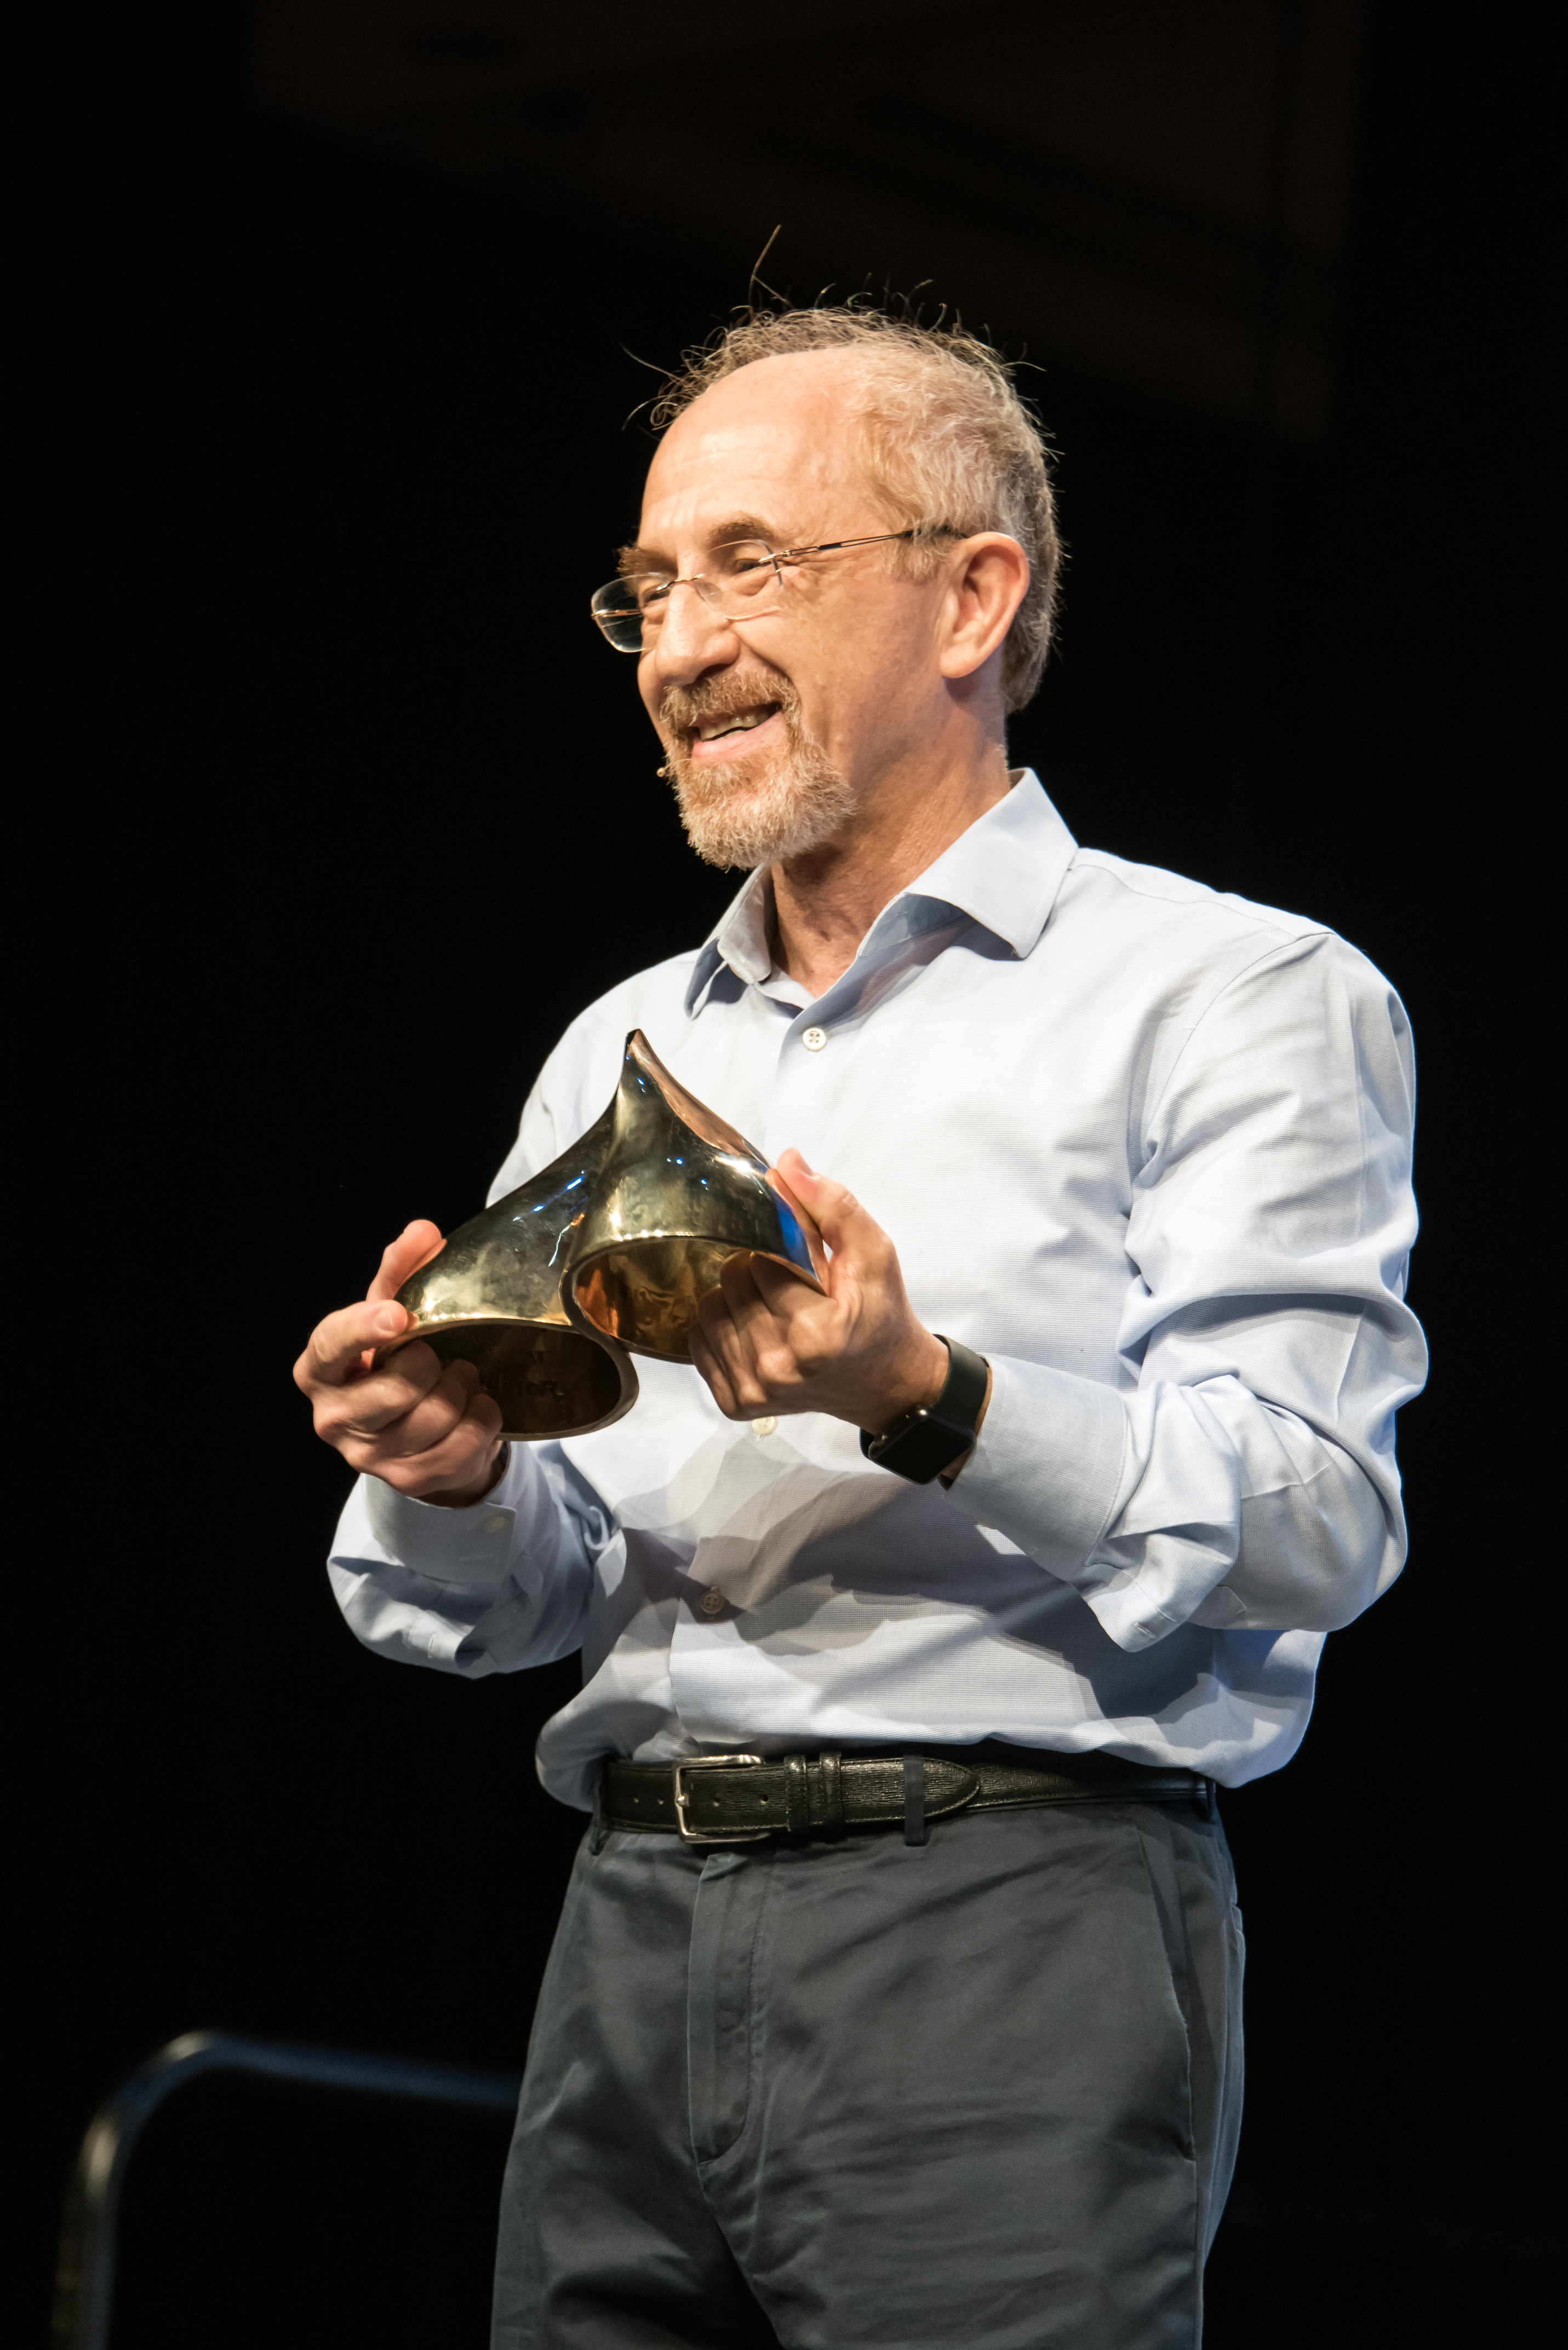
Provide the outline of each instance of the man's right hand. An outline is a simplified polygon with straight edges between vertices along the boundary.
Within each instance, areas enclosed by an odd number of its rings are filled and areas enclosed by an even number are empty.
[[[376,1355],[409,1326],[409,1312],[395,1301],[398,1288],[441,1249],[443,1236],[431,1222],[416,1219],[389,1248],[364,1302],[330,1315],[316,1327],[294,1369],[296,1382],[311,1401],[316,1431],[358,1471],[377,1476],[405,1495],[454,1507],[478,1501],[495,1482],[502,1455],[500,1407],[478,1389],[478,1373],[463,1361],[443,1366],[431,1347],[414,1340],[378,1367]]]

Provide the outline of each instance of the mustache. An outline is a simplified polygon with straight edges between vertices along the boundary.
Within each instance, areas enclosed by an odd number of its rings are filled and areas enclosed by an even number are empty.
[[[660,727],[675,736],[690,732],[700,722],[730,715],[769,702],[777,703],[787,721],[798,714],[799,700],[789,680],[778,671],[747,675],[728,671],[722,675],[702,679],[691,688],[673,685],[667,689],[659,708]]]

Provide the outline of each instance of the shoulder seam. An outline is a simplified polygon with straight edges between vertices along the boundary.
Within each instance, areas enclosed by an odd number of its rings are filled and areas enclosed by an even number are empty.
[[[1331,925],[1324,921],[1247,899],[1173,873],[1165,878],[1183,885],[1180,891],[1152,888],[1141,877],[1164,873],[1164,868],[1144,866],[1106,851],[1079,847],[1075,852],[1069,868],[1089,863],[1133,894],[1173,905],[1203,903],[1237,921],[1272,931],[1287,938],[1313,935],[1335,936]]]
[[[1322,940],[1343,945],[1336,933],[1326,928],[1277,938],[1237,968],[1230,972],[1212,991],[1188,1026],[1163,1077],[1158,1096],[1147,1104],[1147,1116],[1153,1117],[1169,1089],[1183,1059],[1221,1000],[1235,987],[1274,957],[1292,946],[1311,947]]]

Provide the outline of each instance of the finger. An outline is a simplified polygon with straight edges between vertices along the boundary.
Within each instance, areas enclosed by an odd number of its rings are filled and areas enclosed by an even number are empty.
[[[794,1358],[795,1339],[802,1327],[794,1316],[801,1300],[810,1300],[821,1312],[826,1306],[820,1292],[756,1253],[728,1262],[722,1271],[720,1294],[726,1310],[728,1327],[716,1320],[709,1329],[710,1341],[725,1359],[742,1401],[755,1392],[758,1409],[772,1409],[770,1399],[774,1385],[793,1386],[799,1367]],[[838,1340],[819,1330],[809,1342],[817,1353],[826,1342],[836,1350]],[[825,1309],[831,1316],[835,1310],[829,1303]]]
[[[857,1301],[851,1289],[851,1274],[847,1263],[827,1295],[788,1266],[758,1258],[753,1275],[760,1297],[756,1314],[743,1325],[760,1378],[771,1392],[791,1388],[841,1356],[856,1323]]]
[[[503,1418],[499,1405],[481,1388],[445,1380],[403,1420],[382,1431],[376,1440],[379,1451],[389,1461],[415,1461],[425,1463],[444,1458],[449,1447],[477,1449],[499,1439]]]
[[[802,1308],[823,1304],[821,1294],[814,1284],[793,1267],[773,1258],[758,1255],[753,1259],[753,1280],[764,1306],[775,1320],[787,1321]]]
[[[755,1310],[763,1303],[753,1269],[757,1260],[752,1252],[740,1251],[727,1259],[720,1270],[719,1289],[731,1316],[738,1319]]]
[[[352,1388],[327,1399],[317,1412],[317,1431],[362,1467],[434,1455],[452,1440],[466,1419],[488,1430],[493,1414],[494,1429],[500,1430],[499,1407],[478,1388],[478,1374],[467,1364],[445,1366],[439,1379],[407,1409],[389,1419],[376,1411],[359,1412],[360,1390]]]
[[[691,1360],[711,1392],[721,1410],[728,1419],[738,1419],[751,1416],[742,1412],[737,1401],[734,1388],[723,1362],[708,1341],[703,1329],[700,1326],[691,1331],[689,1341]]]
[[[863,1300],[889,1284],[902,1295],[902,1286],[897,1254],[889,1236],[846,1187],[805,1170],[803,1161],[794,1172],[799,1180],[802,1202],[815,1219],[826,1253],[826,1295],[854,1313]]]
[[[698,1317],[710,1347],[722,1357],[732,1376],[753,1363],[759,1347],[776,1343],[780,1334],[752,1275],[748,1256],[742,1254],[728,1260],[722,1270],[718,1285],[698,1300]]]
[[[755,1293],[736,1313],[730,1312],[722,1289],[709,1293],[700,1322],[700,1337],[715,1369],[710,1382],[722,1409],[732,1418],[749,1420],[778,1409],[793,1409],[793,1403],[775,1404],[775,1392],[790,1397],[798,1383],[797,1368],[784,1336]]]
[[[732,1304],[722,1279],[699,1300],[693,1338],[698,1336],[722,1377],[730,1401],[739,1405],[743,1386],[754,1377],[753,1349]]]
[[[366,1357],[406,1328],[409,1317],[405,1309],[394,1303],[366,1301],[328,1315],[313,1331],[295,1368],[296,1382],[308,1393],[321,1388],[340,1386],[364,1369]]]
[[[411,1274],[438,1253],[444,1243],[440,1228],[428,1219],[415,1219],[384,1252],[379,1267],[369,1289],[368,1299],[372,1302],[394,1297],[397,1291]]]
[[[739,1336],[723,1288],[721,1284],[703,1294],[698,1302],[692,1333],[693,1341],[700,1335],[709,1353],[723,1365],[727,1373],[735,1355]]]
[[[345,1443],[340,1449],[351,1467],[375,1475],[398,1490],[420,1495],[438,1492],[443,1486],[470,1483],[486,1466],[493,1466],[500,1438],[501,1414],[493,1399],[481,1395],[474,1398],[472,1407],[440,1442],[414,1454],[394,1455],[370,1440]]]
[[[858,1242],[864,1245],[873,1238],[885,1243],[888,1237],[846,1187],[815,1172],[798,1150],[792,1147],[781,1152],[776,1170],[807,1208],[829,1248],[836,1253],[842,1246]]]
[[[329,1388],[317,1396],[315,1420],[317,1433],[332,1443],[349,1436],[379,1439],[389,1431],[420,1426],[429,1430],[424,1441],[443,1434],[461,1414],[478,1383],[478,1373],[468,1364],[444,1366],[427,1345],[418,1342],[400,1350],[392,1361],[346,1385]],[[394,1445],[400,1451],[418,1448],[402,1441],[400,1435]],[[423,1420],[414,1418],[428,1407]]]
[[[499,1422],[499,1407],[481,1390],[477,1370],[465,1362],[445,1366],[439,1379],[400,1415],[379,1424],[367,1422],[379,1445],[394,1458],[421,1453],[445,1442],[466,1417],[483,1422],[489,1415],[479,1407],[488,1405]],[[353,1390],[349,1399],[358,1419],[358,1390]]]

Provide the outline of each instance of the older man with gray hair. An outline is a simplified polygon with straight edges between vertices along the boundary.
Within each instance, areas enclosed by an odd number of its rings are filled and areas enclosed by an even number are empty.
[[[1322,1642],[1388,1586],[1405,1556],[1393,1416],[1424,1378],[1422,1337],[1406,1305],[1413,1073],[1404,1011],[1378,972],[1322,925],[1077,846],[1033,774],[1008,768],[1005,721],[1034,691],[1047,650],[1058,549],[1044,450],[1003,362],[973,338],[853,308],[753,314],[695,356],[666,394],[638,534],[593,611],[637,675],[693,847],[749,877],[709,941],[619,986],[580,1015],[543,1066],[492,1198],[544,1168],[602,1110],[635,1025],[685,1087],[759,1142],[818,1222],[831,1257],[826,1294],[742,1255],[702,1301],[694,1368],[648,1363],[638,1410],[596,1434],[510,1448],[473,1371],[416,1343],[380,1359],[408,1322],[393,1294],[441,1237],[421,1222],[390,1246],[366,1300],[324,1320],[297,1367],[320,1432],[358,1471],[330,1566],[348,1621],[372,1648],[472,1678],[583,1652],[585,1685],[538,1741],[545,1785],[591,1813],[539,2002],[503,2209],[493,2339],[498,2350],[784,2345],[784,2350],[1173,2350],[1199,2337],[1202,2268],[1231,2175],[1240,2117],[1241,1930],[1215,1794],[1284,1764],[1303,1735]],[[676,1827],[675,1768],[731,1755],[710,1780],[730,1842]]]

